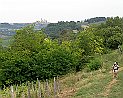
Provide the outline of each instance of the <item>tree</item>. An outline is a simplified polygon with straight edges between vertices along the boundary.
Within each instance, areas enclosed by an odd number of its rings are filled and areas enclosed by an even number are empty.
[[[16,35],[14,37],[13,41],[10,45],[8,49],[2,56],[3,63],[2,64],[2,71],[1,71],[3,79],[2,77],[2,80],[3,84],[7,85],[13,83],[17,83],[21,81],[22,82],[30,80],[28,81],[30,81],[34,79],[35,75],[35,73],[33,69],[32,69],[34,64],[33,59],[34,59],[34,55],[38,53],[40,50],[42,46],[42,44],[45,38],[45,35],[40,31],[35,31],[32,26],[28,26],[28,27],[23,28],[17,31]]]
[[[41,31],[36,31],[30,26],[25,28],[24,28],[17,31],[17,33],[14,37],[13,41],[6,52],[2,55],[2,59],[1,60],[3,61],[2,66],[1,77],[2,84],[7,85],[23,82],[36,80],[37,78],[42,79],[51,78],[58,75],[62,75],[74,70],[77,63],[77,55],[74,55],[76,54],[71,52],[73,52],[70,47],[71,45],[72,44],[67,42],[69,41],[64,42],[60,45],[59,45],[57,40],[52,40],[44,35]]]
[[[78,36],[77,41],[76,39],[78,47],[82,49],[82,54],[85,55],[90,55],[96,53],[102,53],[103,51],[103,39],[100,37],[95,35],[95,33],[93,29],[94,28],[89,28],[85,31],[81,32]]]
[[[96,30],[96,35],[100,36],[103,40],[103,43],[106,48],[111,49],[117,49],[119,45],[122,45],[123,43],[123,19],[118,17],[114,17],[114,19],[112,16],[111,18],[107,18],[107,19],[106,23],[104,23],[98,26]]]
[[[103,39],[99,36],[97,36],[93,33],[96,33],[93,31],[96,31],[92,29],[94,28],[90,28],[86,29],[86,30],[79,33],[74,43],[73,48],[74,46],[73,50],[74,48],[74,53],[78,55],[79,59],[79,60],[76,66],[76,70],[79,71],[85,64],[86,66],[86,63],[90,60],[92,55],[96,54],[100,54],[103,53],[104,49],[103,43]]]

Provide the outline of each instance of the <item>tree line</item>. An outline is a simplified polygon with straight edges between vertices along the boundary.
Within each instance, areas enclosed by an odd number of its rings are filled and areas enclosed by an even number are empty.
[[[12,37],[11,42],[8,47],[4,47],[0,46],[0,86],[6,85],[7,86],[14,84],[22,83],[28,81],[33,81],[37,79],[37,78],[41,80],[52,78],[56,76],[59,76],[64,75],[70,72],[76,72],[88,67],[89,70],[96,70],[100,68],[101,66],[100,60],[95,59],[92,57],[96,54],[102,55],[100,54],[108,53],[108,51],[113,50],[118,48],[118,46],[123,44],[123,18],[117,17],[109,17],[111,18],[107,18],[106,22],[97,25],[95,24],[90,25],[89,27],[84,30],[79,30],[78,34],[73,32],[74,31],[69,30],[65,30],[61,33],[59,37],[53,39],[44,33],[44,30],[35,30],[33,25],[30,25],[21,29],[16,31],[16,34]]]

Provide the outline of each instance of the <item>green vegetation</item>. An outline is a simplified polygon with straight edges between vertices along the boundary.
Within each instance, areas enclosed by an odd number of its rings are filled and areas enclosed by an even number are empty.
[[[74,71],[78,62],[79,54],[75,53],[73,53],[73,51],[71,48],[71,43],[69,42],[64,42],[60,45],[58,44],[58,40],[53,40],[53,41],[49,38],[47,38],[45,34],[42,33],[42,31],[35,31],[33,27],[31,26],[27,26],[29,27],[26,27],[17,31],[16,35],[14,36],[13,41],[10,45],[6,50],[5,52],[4,49],[1,53],[1,70],[0,74],[1,76],[0,80],[4,85],[17,84],[21,82],[32,81],[36,80],[38,78],[41,80],[51,78],[58,75],[63,75],[71,71]]]
[[[91,70],[99,70],[97,69],[101,68],[101,63],[100,59],[96,59],[98,58],[95,59],[90,61],[89,65],[88,63],[87,65],[90,71]]]
[[[77,26],[75,22],[71,22],[66,26],[64,30],[62,29],[65,27],[60,25],[67,24],[63,22],[60,22],[57,24],[61,26],[61,31],[58,27],[57,35],[60,31],[60,35],[57,37],[52,38],[48,36],[44,33],[44,30],[36,30],[35,31],[34,26],[30,25],[21,29],[16,31],[16,35],[11,39],[11,43],[6,47],[0,47],[0,85],[3,89],[3,85],[8,86],[16,84],[25,83],[28,81],[34,81],[38,78],[39,80],[52,79],[53,77],[67,75],[65,74],[71,73],[75,73],[81,70],[81,71],[85,70],[89,73],[81,74],[83,75],[85,80],[87,80],[81,86],[81,83],[77,85],[79,90],[78,91],[75,96],[75,97],[79,97],[81,96],[85,97],[87,96],[93,97],[99,96],[103,96],[97,92],[100,91],[100,93],[104,91],[105,87],[110,80],[111,82],[111,74],[108,75],[107,72],[114,61],[117,61],[122,64],[122,51],[118,50],[120,45],[121,49],[122,49],[123,43],[123,18],[117,17],[112,18],[112,17],[106,19],[108,20],[104,23],[91,25],[87,28],[84,30],[80,27],[77,33],[73,32],[73,30],[77,28]],[[74,80],[70,81],[69,86],[73,85],[77,80],[75,82]],[[50,24],[52,26],[56,24]],[[79,80],[82,80],[81,77]],[[52,30],[51,33],[53,33]],[[68,28],[71,27],[70,29]],[[94,70],[99,70],[97,71]],[[95,71],[93,72],[90,71]],[[81,88],[78,87],[83,87]]]
[[[95,97],[100,98],[122,98],[123,94],[122,93],[122,84],[123,86],[122,78],[123,74],[121,73],[123,72],[122,69],[123,65],[122,67],[123,62],[122,59],[123,59],[123,55],[120,54],[118,50],[116,51],[114,51],[107,55],[107,54],[104,55],[100,58],[104,58],[102,60],[103,65],[102,69],[101,69],[98,71],[90,72],[86,78],[80,80],[81,83],[83,83],[83,82],[88,80],[88,82],[86,82],[83,86],[82,84],[77,87],[81,86],[77,92],[75,94],[73,98],[78,98],[82,97],[91,98],[97,98]],[[114,60],[119,62],[121,68],[119,69],[122,70],[118,73],[118,77],[115,81],[115,79],[112,79],[111,67],[113,63]],[[106,68],[105,66],[106,64]],[[80,84],[79,82],[78,84]],[[116,56],[118,57],[115,57]]]
[[[123,72],[122,68],[123,60],[122,62],[123,57],[118,50],[115,50],[111,52],[112,53],[101,55],[103,56],[98,56],[99,59],[103,58],[102,59],[102,61],[103,65],[101,69],[95,71],[87,72],[86,73],[86,69],[83,70],[76,73],[70,73],[66,75],[62,76],[64,77],[59,78],[60,90],[59,94],[57,95],[61,98],[79,98],[83,97],[90,98],[118,98],[122,98],[122,89],[123,81],[122,83]],[[111,67],[114,62],[114,60],[118,61],[120,66],[120,70],[122,71],[119,71],[117,80],[113,79],[115,80],[112,79]],[[18,96],[21,96],[23,92],[25,95],[25,97],[27,97],[27,93],[28,87],[24,84],[20,85],[22,86],[18,86],[18,91],[18,92],[16,90],[16,93]],[[10,92],[9,88],[6,88],[6,89],[0,92],[2,95],[3,96],[7,96],[7,98],[11,97],[10,96]],[[50,95],[51,98],[54,96],[52,90],[53,90],[52,83],[52,79],[49,84],[51,92]],[[43,84],[45,83],[41,82],[42,95],[43,94],[44,94]],[[35,91],[31,90],[31,95],[35,96],[36,93]],[[15,91],[17,88],[17,87],[16,87],[14,86]],[[116,56],[117,56],[117,58],[113,58]],[[104,66],[108,65],[107,66],[107,67]],[[38,85],[36,84],[35,84],[33,85]],[[35,88],[36,90],[38,89],[36,88]],[[37,97],[33,97],[35,98]]]
[[[93,23],[101,22],[105,22],[106,20],[106,18],[104,17],[94,17],[96,18],[85,19],[84,23],[85,22],[86,22],[90,24]]]
[[[79,22],[69,21],[71,22],[66,21],[68,22],[61,21],[57,23],[52,23],[48,24],[46,28],[44,28],[44,32],[49,35],[52,39],[58,38],[62,33],[69,31],[69,32],[73,30],[82,30],[81,26],[82,22],[78,21]]]
[[[123,75],[123,73],[122,75],[123,71],[122,70],[119,74],[119,78],[116,84],[114,85],[116,86],[113,86],[110,93],[110,97],[108,98],[122,98],[123,94],[121,91],[123,90],[122,86],[123,88],[123,82],[122,84],[123,78],[122,79]]]

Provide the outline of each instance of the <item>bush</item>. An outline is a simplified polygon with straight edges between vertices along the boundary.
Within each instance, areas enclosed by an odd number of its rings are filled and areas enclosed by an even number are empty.
[[[88,70],[99,70],[97,69],[101,68],[101,63],[100,59],[96,59],[98,58],[92,60],[88,63],[87,67],[90,69]]]

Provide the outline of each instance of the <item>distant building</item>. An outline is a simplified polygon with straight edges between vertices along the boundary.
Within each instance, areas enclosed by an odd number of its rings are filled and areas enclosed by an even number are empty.
[[[78,30],[73,30],[73,33],[78,33]]]
[[[90,27],[87,25],[81,25],[81,27],[85,30]]]

